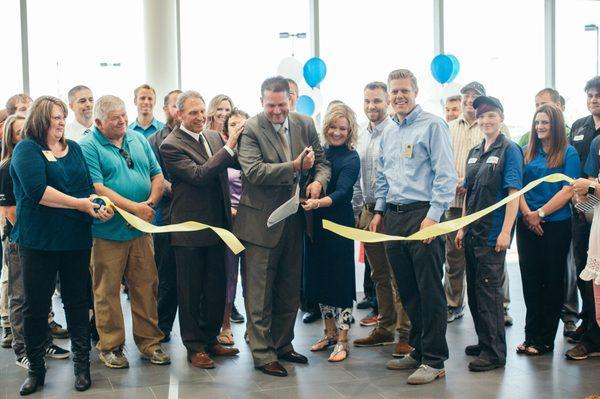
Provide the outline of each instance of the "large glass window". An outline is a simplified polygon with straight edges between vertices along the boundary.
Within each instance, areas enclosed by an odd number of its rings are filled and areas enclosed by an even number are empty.
[[[462,84],[477,80],[486,86],[487,94],[499,98],[505,108],[505,121],[514,139],[529,130],[535,107],[534,98],[536,93],[545,87],[544,48],[544,0],[531,1],[513,0],[494,1],[446,0],[444,8],[445,18],[445,48],[447,53],[455,55],[460,61],[461,69],[456,81]]]
[[[0,14],[2,18],[0,25],[0,36],[2,39],[2,72],[0,80],[0,109],[4,108],[7,99],[14,94],[22,92],[22,69],[21,46],[20,6],[18,0],[5,0],[0,2]]]
[[[584,89],[586,81],[597,75],[597,66],[598,32],[593,30],[586,32],[585,25],[595,25],[596,29],[600,29],[600,2],[587,0],[557,0],[556,5],[557,18],[556,23],[557,27],[556,34],[556,89],[566,98],[566,105],[565,116],[568,124],[581,117],[589,114],[586,104],[586,96]]]
[[[280,61],[294,52],[295,57],[303,64],[310,56],[309,17],[309,2],[305,0],[278,0],[250,1],[240,0],[217,2],[200,2],[192,0],[181,0],[181,33],[182,83],[183,89],[194,89],[202,94],[207,102],[214,96],[221,93],[231,96],[236,106],[252,114],[260,110],[260,85],[265,78],[276,75]],[[306,32],[308,37],[301,39],[279,39],[279,32],[297,33]]]
[[[338,99],[349,105],[357,114],[359,121],[366,121],[363,110],[363,90],[365,85],[372,81],[387,81],[388,73],[395,69],[408,68],[416,75],[420,90],[416,101],[427,109],[431,99],[436,93],[436,84],[431,74],[429,66],[434,54],[433,31],[433,1],[395,0],[377,0],[365,2],[350,2],[342,0],[328,0],[320,2],[321,57],[328,65],[328,73],[321,86],[321,91],[325,108],[331,100]]]
[[[142,0],[105,0],[101,1],[63,0],[28,0],[28,14],[31,96],[54,95],[67,101],[66,95],[70,88],[79,84],[88,85],[92,90],[96,98],[106,94],[112,94],[121,97],[127,105],[131,121],[136,115],[133,103],[133,89],[144,82],[145,70],[144,66],[143,5]]]

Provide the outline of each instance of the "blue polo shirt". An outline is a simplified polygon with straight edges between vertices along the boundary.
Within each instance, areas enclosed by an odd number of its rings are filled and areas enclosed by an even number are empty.
[[[526,185],[532,181],[545,176],[555,173],[562,173],[574,179],[579,178],[581,173],[581,168],[579,156],[577,152],[573,146],[567,145],[563,163],[559,168],[548,168],[547,155],[540,146],[536,157],[529,163],[525,165],[523,184]],[[565,186],[570,184],[567,182],[562,182],[552,183],[544,182],[531,190],[525,194],[525,199],[528,205],[531,210],[536,210],[544,205]],[[571,209],[568,201],[562,208],[545,217],[544,221],[562,221],[571,218]],[[523,216],[519,211],[519,217]]]
[[[135,202],[142,202],[148,199],[151,192],[151,177],[163,173],[148,142],[142,134],[131,130],[126,131],[122,147],[130,156],[133,162],[133,168],[129,168],[125,157],[119,152],[119,148],[108,141],[95,126],[92,133],[84,137],[80,143],[93,183],[100,183],[128,199]],[[122,241],[127,241],[142,236],[142,232],[127,226],[125,220],[117,213],[114,218],[104,223],[94,223],[92,233],[94,237]]]
[[[129,129],[141,133],[146,139],[150,136],[158,131],[163,128],[164,124],[155,118],[153,118],[150,124],[145,129],[138,123],[137,118],[128,127]]]

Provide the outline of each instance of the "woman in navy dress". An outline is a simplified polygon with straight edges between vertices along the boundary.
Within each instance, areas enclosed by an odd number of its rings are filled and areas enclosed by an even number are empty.
[[[351,203],[354,184],[359,176],[360,162],[358,154],[353,148],[356,141],[358,129],[354,112],[343,104],[332,107],[324,118],[323,137],[326,142],[325,151],[327,159],[331,164],[332,176],[324,198],[307,200],[303,207],[307,211],[314,211],[314,229],[312,241],[308,240],[306,254],[307,258],[306,265],[310,283],[307,288],[307,297],[320,306],[325,328],[325,336],[311,347],[311,351],[324,351],[331,345],[336,345],[328,360],[335,362],[344,360],[348,354],[348,332],[351,326],[353,302],[355,298],[354,242],[341,237],[323,229],[321,220],[326,219],[345,226],[354,227],[354,215]]]

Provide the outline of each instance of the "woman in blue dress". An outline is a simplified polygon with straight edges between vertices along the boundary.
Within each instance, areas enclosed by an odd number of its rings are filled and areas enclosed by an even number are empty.
[[[309,299],[320,305],[325,327],[325,336],[311,347],[311,351],[323,351],[332,345],[336,345],[329,358],[332,363],[344,360],[348,355],[348,332],[351,327],[353,302],[355,298],[354,242],[341,237],[323,229],[321,220],[326,219],[345,226],[354,227],[354,216],[351,202],[354,184],[358,177],[360,169],[360,159],[354,148],[358,128],[354,112],[347,105],[340,104],[331,108],[325,117],[323,130],[326,158],[331,163],[332,175],[325,197],[318,199],[309,199],[303,204],[303,208],[314,213],[314,229],[312,241],[307,240],[306,264],[309,281],[306,294]]]

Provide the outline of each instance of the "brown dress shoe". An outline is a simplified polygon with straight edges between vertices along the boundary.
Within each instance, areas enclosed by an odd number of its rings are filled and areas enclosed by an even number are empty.
[[[300,354],[293,350],[290,351],[282,355],[277,356],[279,359],[295,363],[303,364],[307,364],[309,359],[305,356]]]
[[[188,353],[188,360],[192,365],[192,366],[204,369],[211,369],[215,367],[213,360],[209,356],[206,352],[197,352],[195,353]]]
[[[238,354],[240,350],[234,347],[226,347],[220,344],[214,344],[214,345],[207,347],[206,350],[208,353],[214,356],[234,356]]]
[[[382,328],[376,327],[370,333],[367,337],[355,339],[353,342],[354,346],[361,347],[366,347],[379,346],[393,344],[395,340],[394,338],[394,334]]]
[[[405,340],[400,340],[396,345],[394,353],[391,355],[394,357],[402,357],[411,353],[413,349]]]
[[[288,374],[287,370],[277,361],[275,361],[266,364],[257,368],[264,373],[270,375],[274,376],[283,377],[287,376]]]

